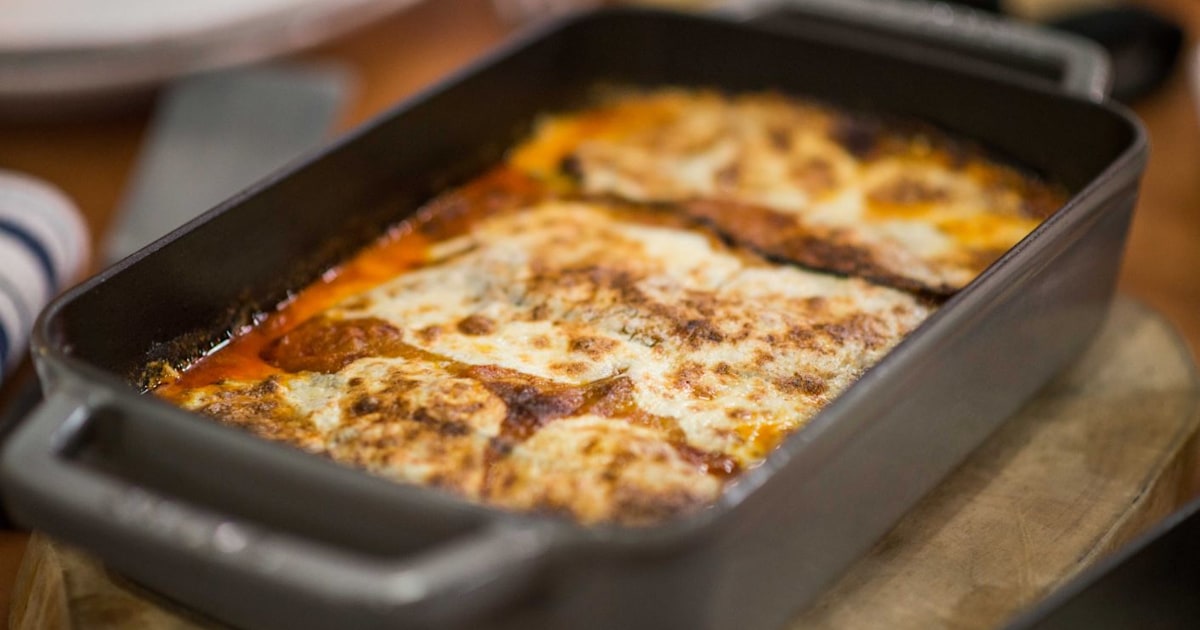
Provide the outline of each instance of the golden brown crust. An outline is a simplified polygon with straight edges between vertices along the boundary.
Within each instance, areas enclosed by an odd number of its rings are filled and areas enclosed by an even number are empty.
[[[769,257],[847,276],[863,278],[884,285],[917,292],[938,295],[947,295],[955,292],[955,286],[946,283],[930,284],[895,271],[895,266],[881,260],[878,250],[842,237],[837,229],[803,224],[769,208],[730,201],[708,200],[692,200],[677,205],[680,210],[707,222],[720,232],[734,235],[739,242]]]
[[[273,439],[279,439],[400,481],[428,484],[500,506],[569,515],[580,520],[641,524],[700,508],[849,383],[928,311],[917,299],[891,290],[777,266],[723,243],[701,227],[652,209],[553,202],[480,221],[470,234],[434,244],[429,253],[436,261],[323,311],[265,343],[259,357],[279,372],[261,381],[219,382],[174,393],[176,402]]]
[[[227,424],[247,430],[263,438],[288,443],[313,453],[325,453],[326,445],[322,435],[312,422],[287,401],[282,394],[278,379],[272,377],[259,382],[222,384],[200,402],[190,407],[194,411],[218,419]]]
[[[710,222],[724,236],[778,258],[824,271],[864,277],[889,286],[939,295],[956,292],[1063,203],[1065,191],[991,160],[977,147],[951,139],[928,126],[890,123],[771,93],[726,95],[705,91],[670,89],[632,94],[584,112],[547,119],[531,139],[513,152],[513,164],[536,176],[573,178],[584,194],[605,195],[637,202],[670,204]]]
[[[586,523],[652,524],[701,509],[860,376],[931,311],[927,294],[947,295],[1005,250],[1002,244],[1054,210],[1061,196],[1012,170],[982,163],[977,152],[924,132],[900,132],[875,120],[831,113],[830,109],[769,94],[729,98],[711,93],[670,91],[626,100],[569,119],[515,151],[511,163],[437,199],[392,233],[393,242],[349,266],[345,276],[313,289],[330,298],[319,306],[307,293],[280,314],[156,392],[188,409],[397,481],[430,485],[503,508],[565,516]],[[849,181],[856,184],[855,210],[864,225],[887,226],[919,245],[934,224],[943,238],[971,244],[943,257],[882,245],[886,238],[835,216]],[[662,165],[682,159],[691,173],[707,173],[700,186]],[[818,200],[831,219],[809,214],[797,200]],[[377,269],[392,260],[402,261],[391,275]],[[338,282],[352,283],[357,290],[338,292]]]

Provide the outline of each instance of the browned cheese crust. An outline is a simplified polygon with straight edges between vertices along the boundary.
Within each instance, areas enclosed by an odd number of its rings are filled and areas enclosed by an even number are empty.
[[[397,480],[432,485],[499,506],[566,515],[583,522],[652,523],[711,504],[729,479],[760,460],[781,438],[801,425],[923,319],[929,308],[900,291],[766,263],[752,254],[730,248],[706,230],[648,209],[609,208],[595,203],[549,202],[481,221],[469,234],[436,243],[428,252],[430,263],[332,307],[271,342],[261,356],[281,372],[260,380],[228,380],[180,392],[174,399],[182,406]]]
[[[436,199],[396,232],[404,238],[360,258],[334,281],[307,289],[310,308],[295,305],[156,391],[167,400],[230,424],[396,481],[432,486],[501,508],[565,516],[586,524],[648,525],[703,509],[873,365],[932,311],[928,296],[953,293],[1060,205],[1061,192],[926,131],[897,131],[860,117],[768,93],[732,97],[701,91],[666,90],[626,97],[585,112],[546,119],[528,142],[515,148],[506,167]],[[378,267],[397,257],[408,261],[394,273],[380,274]]]
[[[980,150],[924,127],[885,125],[876,119],[770,93],[730,96],[696,90],[664,90],[626,96],[583,113],[545,119],[531,139],[514,151],[513,164],[538,176],[566,175],[577,180],[582,192],[644,202],[667,202],[707,222],[726,235],[765,254],[816,269],[870,279],[892,286],[939,295],[955,293],[1065,202],[1065,192],[986,158]]]

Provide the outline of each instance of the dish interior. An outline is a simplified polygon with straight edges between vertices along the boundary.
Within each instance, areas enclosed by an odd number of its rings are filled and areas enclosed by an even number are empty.
[[[770,91],[731,93],[698,89],[599,89],[587,108],[549,114],[490,171],[434,198],[375,243],[234,335],[228,343],[181,370],[164,363],[155,394],[189,410],[399,482],[429,485],[500,508],[562,516],[586,524],[652,525],[702,509],[859,377],[938,306],[1066,201],[1065,191],[928,126],[885,120]]]

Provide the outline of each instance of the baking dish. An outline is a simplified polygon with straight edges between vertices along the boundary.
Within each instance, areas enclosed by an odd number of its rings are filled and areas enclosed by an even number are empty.
[[[947,10],[944,5],[798,2],[779,12],[713,18],[631,10],[606,10],[546,26],[408,102],[324,151],[274,176],[73,290],[45,311],[35,334],[35,357],[49,397],[5,447],[2,462],[5,499],[18,520],[91,550],[128,577],[223,621],[254,627],[537,627],[775,627],[808,601],[1086,344],[1107,310],[1147,148],[1139,125],[1117,106],[1100,102],[1107,68],[1088,45]],[[206,349],[448,185],[463,181],[494,161],[539,113],[576,104],[592,85],[603,83],[707,85],[730,89],[778,88],[857,108],[917,117],[969,137],[1064,184],[1074,193],[1067,205],[947,303],[878,365],[703,513],[652,528],[581,527],[565,521],[499,512],[422,488],[395,485],[212,423],[137,393],[137,377],[154,361],[179,361]]]

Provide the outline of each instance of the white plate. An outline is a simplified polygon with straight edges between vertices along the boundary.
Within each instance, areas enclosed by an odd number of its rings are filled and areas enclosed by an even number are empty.
[[[412,0],[0,0],[0,103],[54,103],[74,99],[89,99],[147,88],[180,75],[261,60],[311,46],[378,19],[416,2]]]

